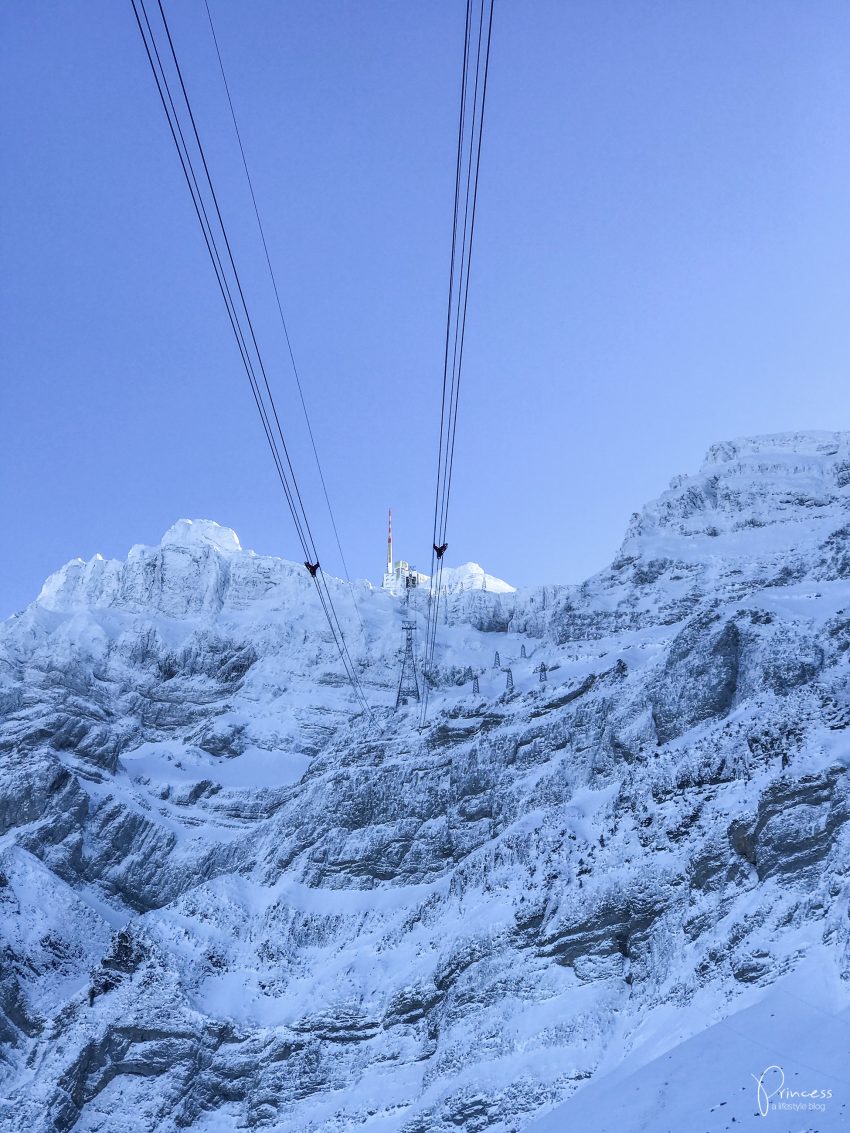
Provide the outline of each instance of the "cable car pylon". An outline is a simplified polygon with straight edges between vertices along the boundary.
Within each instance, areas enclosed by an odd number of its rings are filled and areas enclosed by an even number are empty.
[[[406,621],[401,624],[405,634],[405,642],[395,706],[395,710],[411,701],[420,702],[420,697],[416,669],[416,665],[413,644],[413,637],[416,627],[414,621]]]

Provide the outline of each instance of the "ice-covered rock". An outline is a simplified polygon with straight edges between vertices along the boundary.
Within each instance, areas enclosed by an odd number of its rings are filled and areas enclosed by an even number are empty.
[[[162,536],[161,546],[198,547],[209,545],[224,553],[236,553],[242,550],[238,537],[233,530],[222,526],[213,521],[180,519]]]
[[[616,562],[583,584],[514,590],[473,564],[444,571],[428,728],[419,732],[416,704],[394,712],[402,620],[415,621],[420,652],[428,595],[413,591],[407,603],[367,584],[329,583],[374,719],[359,713],[304,566],[243,550],[233,532],[207,521],[178,521],[157,547],[134,547],[124,561],[76,560],[49,578],[36,602],[0,627],[0,1037],[3,1047],[0,1123],[16,1132],[268,1128],[283,1133],[339,1133],[364,1126],[386,1133],[470,1133],[565,1128],[655,1129],[638,1105],[625,1118],[606,1082],[634,1089],[645,1065],[647,1096],[677,1115],[688,1112],[679,1053],[665,1080],[666,1052],[691,1049],[710,1061],[718,1035],[735,1034],[735,1059],[716,1048],[729,1097],[751,1096],[765,1055],[840,1077],[840,1065],[789,1021],[802,995],[838,1044],[850,973],[850,746],[850,433],[796,433],[714,445],[699,473],[681,478],[633,519]],[[812,989],[813,963],[829,977],[829,996]],[[840,1100],[821,1128],[839,1130]],[[699,1128],[724,1129],[706,1109]]]
[[[487,573],[478,563],[469,562],[462,566],[453,568],[449,567],[442,569],[441,584],[447,593],[452,594],[470,590],[479,590],[494,593],[513,593],[517,589],[508,583]]]

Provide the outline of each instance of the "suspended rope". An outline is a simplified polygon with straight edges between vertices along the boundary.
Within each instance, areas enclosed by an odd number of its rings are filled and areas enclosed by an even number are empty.
[[[432,540],[431,569],[424,649],[424,687],[419,727],[426,725],[442,585],[443,559],[448,546],[447,533],[469,291],[469,287],[492,31],[494,0],[467,0],[456,161],[456,171],[440,419],[440,428]]]
[[[266,261],[288,354],[291,364],[311,446],[314,457],[344,574],[362,633],[365,638],[365,629],[344,554],[311,423],[284,313],[278,285],[271,258],[239,127],[208,0],[204,0],[208,20],[237,141]]]
[[[367,714],[372,715],[346,642],[326,579],[321,569],[315,543],[250,315],[243,288],[163,6],[162,0],[156,0],[171,59],[167,70],[159,49],[144,0],[130,1],[263,429],[304,555],[304,564],[310,574],[336,646],[358,702]],[[168,69],[176,75],[177,84],[169,82]],[[198,158],[203,172],[199,174]]]

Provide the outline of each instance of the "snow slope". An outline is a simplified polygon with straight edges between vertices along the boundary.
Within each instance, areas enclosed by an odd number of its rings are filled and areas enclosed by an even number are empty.
[[[416,705],[393,712],[404,619],[424,628],[426,593],[401,600],[365,582],[329,584],[375,719],[360,714],[303,566],[243,550],[235,534],[209,521],[178,521],[157,547],[133,547],[125,560],[74,560],[49,578],[33,605],[0,626],[0,1123],[12,1130],[277,1130],[281,1133],[430,1133],[572,1129],[725,1129],[747,1124],[789,1132],[840,1129],[850,1099],[847,1066],[850,701],[850,433],[798,433],[715,445],[699,473],[681,478],[633,519],[615,563],[583,584],[514,591],[471,563],[453,572],[441,610],[429,728],[418,732]],[[792,1084],[805,1072],[813,1088],[833,1090],[821,1111],[775,1110],[758,1117],[754,1079],[774,1061]]]
[[[642,1045],[613,1071],[603,1074],[568,1101],[528,1127],[529,1133],[559,1133],[571,1129],[608,1133],[679,1133],[683,1130],[723,1133],[734,1128],[780,1130],[790,1133],[843,1133],[850,1125],[850,1002],[845,984],[837,978],[830,956],[815,948],[810,961],[762,991],[754,1003],[719,1021],[712,1020],[712,1004],[706,1003],[705,1027],[692,1037],[649,1059]]]

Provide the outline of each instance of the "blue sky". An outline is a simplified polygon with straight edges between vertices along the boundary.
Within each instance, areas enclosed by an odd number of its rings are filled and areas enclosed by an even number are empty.
[[[737,435],[796,428],[849,428],[850,286],[850,5],[819,0],[661,3],[497,0],[447,561],[475,560],[515,584],[580,580],[611,559],[633,510],[665,487],[673,473],[696,469],[709,443]],[[155,542],[177,517],[210,517],[235,528],[246,546],[295,558],[297,546],[128,4],[105,0],[76,4],[7,0],[0,10],[3,163],[0,172],[2,308],[0,617],[26,604],[49,572],[73,556],[123,556],[134,542]],[[328,484],[351,572],[377,580],[382,569],[387,505],[393,505],[398,553],[427,563],[435,469],[463,10],[462,2],[211,2]],[[169,0],[170,18],[292,444],[324,566],[338,566],[315,470],[311,464],[201,1]]]

